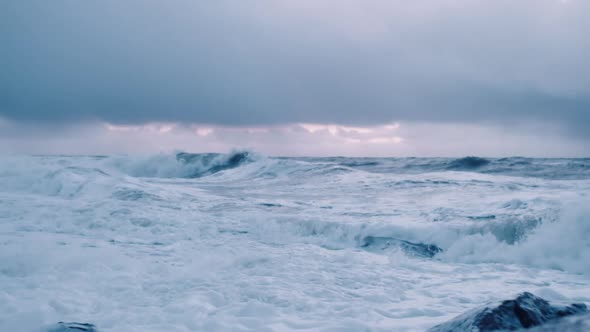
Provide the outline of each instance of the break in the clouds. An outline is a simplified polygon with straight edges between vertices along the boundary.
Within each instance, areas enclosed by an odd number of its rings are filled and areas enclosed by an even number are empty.
[[[196,152],[227,152],[236,148],[253,150],[267,155],[290,156],[451,156],[477,154],[483,156],[508,156],[517,155],[541,157],[558,157],[562,156],[585,157],[588,150],[585,140],[571,137],[560,132],[562,128],[546,124],[517,125],[506,128],[491,125],[446,123],[395,123],[366,126],[331,125],[308,123],[279,125],[235,126],[169,123],[152,123],[141,125],[116,125],[105,123],[89,123],[65,127],[61,125],[19,124],[0,121],[0,149],[0,153],[67,154],[101,154],[122,153],[141,154],[182,150]]]
[[[379,126],[401,121],[447,125],[461,123],[470,126],[519,128],[534,123],[560,128],[560,134],[588,141],[590,129],[590,20],[590,2],[583,0],[515,0],[483,1],[470,0],[412,1],[383,0],[361,1],[306,0],[292,1],[183,1],[130,0],[126,1],[25,0],[0,2],[0,116],[11,123],[53,126],[101,122],[117,125],[138,125],[157,122],[222,126],[280,126],[309,123],[349,126]]]

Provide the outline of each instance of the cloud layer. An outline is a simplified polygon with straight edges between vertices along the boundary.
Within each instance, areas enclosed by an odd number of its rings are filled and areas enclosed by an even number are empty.
[[[561,123],[573,133],[584,134],[590,126],[590,42],[588,37],[590,2],[577,0],[478,1],[474,0],[408,1],[334,1],[202,1],[109,0],[93,2],[68,0],[38,1],[5,1],[0,4],[2,23],[0,36],[3,73],[0,77],[0,115],[13,120],[35,122],[74,122],[86,120],[100,120],[121,124],[138,124],[156,121],[243,125],[280,124],[300,122],[369,125],[400,121],[496,123],[526,122],[531,119]]]

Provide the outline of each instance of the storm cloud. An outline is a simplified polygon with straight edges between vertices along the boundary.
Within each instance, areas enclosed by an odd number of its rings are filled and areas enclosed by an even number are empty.
[[[437,1],[311,1],[164,1],[146,0],[114,1],[4,1],[0,3],[0,67],[0,117],[19,122],[66,123],[95,120],[119,124],[138,124],[161,121],[229,125],[271,125],[306,122],[354,125],[373,125],[399,121],[515,124],[535,120],[561,124],[571,133],[586,136],[590,125],[590,21],[590,2],[572,0],[504,1],[447,0]]]

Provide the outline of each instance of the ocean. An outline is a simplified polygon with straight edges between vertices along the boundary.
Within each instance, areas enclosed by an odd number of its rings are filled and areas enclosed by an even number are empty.
[[[94,324],[100,332],[272,331],[424,331],[488,301],[503,300],[526,290],[550,300],[590,303],[590,159],[481,158],[300,158],[268,157],[248,150],[223,154],[172,153],[147,156],[6,156],[0,157],[0,331],[45,331],[60,320]]]

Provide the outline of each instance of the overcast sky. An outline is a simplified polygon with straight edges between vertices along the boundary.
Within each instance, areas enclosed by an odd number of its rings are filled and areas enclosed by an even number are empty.
[[[391,0],[159,1],[152,0],[50,1],[0,1],[0,153],[145,153],[174,150],[215,151],[246,147],[270,154],[293,155],[501,155],[590,156],[590,0],[426,0],[404,1]]]

